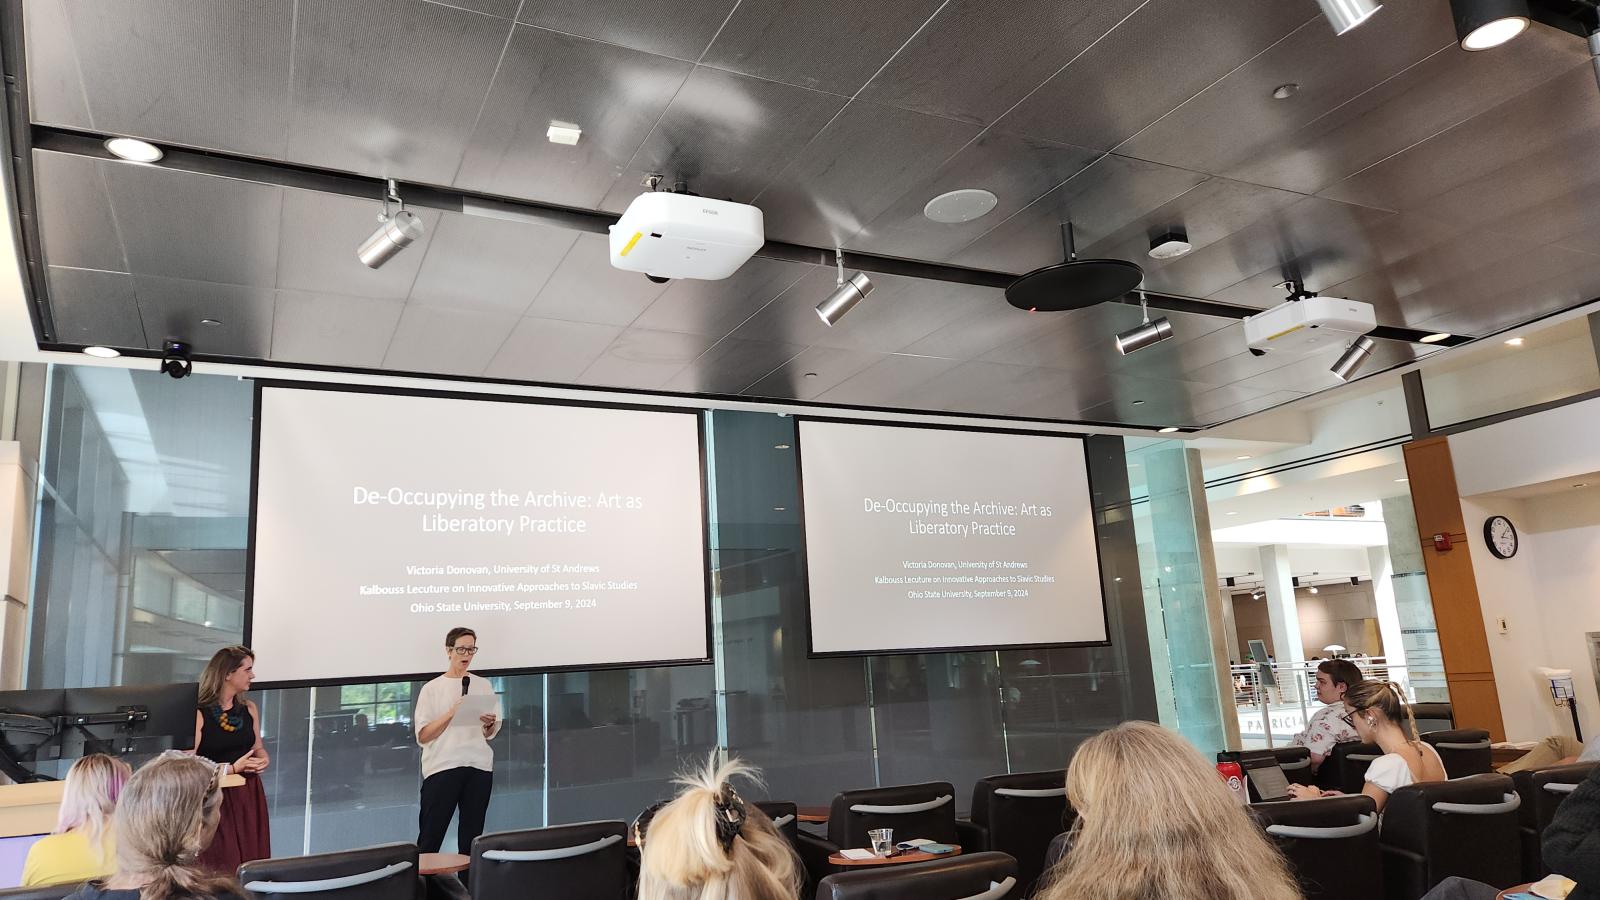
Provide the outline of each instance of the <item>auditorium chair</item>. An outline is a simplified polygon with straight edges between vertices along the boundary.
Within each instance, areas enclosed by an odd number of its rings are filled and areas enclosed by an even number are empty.
[[[990,776],[975,782],[972,798],[971,823],[977,833],[978,843],[970,847],[970,851],[989,850],[1004,852],[1017,860],[1018,896],[1027,896],[1046,867],[1046,854],[1053,836],[1071,827],[1074,816],[1066,801],[1063,770]],[[964,852],[969,850],[965,834],[962,841]]]
[[[1281,747],[1270,751],[1277,761],[1289,784],[1315,785],[1315,774],[1312,770],[1310,750],[1304,747]]]
[[[797,847],[808,871],[817,882],[833,870],[826,857],[842,849],[870,847],[867,830],[883,827],[893,829],[896,843],[920,837],[943,843],[963,844],[963,840],[981,842],[981,836],[964,824],[959,830],[955,814],[954,789],[948,781],[847,791],[836,795],[830,805],[825,840],[799,831]]]
[[[247,893],[259,900],[277,900],[291,896],[297,900],[308,897],[324,900],[419,900],[424,896],[422,880],[419,876],[417,846],[407,843],[395,843],[354,850],[247,862],[240,867],[237,874]]]
[[[1387,800],[1379,830],[1387,900],[1416,900],[1446,877],[1457,876],[1482,882],[1504,889],[1520,882],[1523,870],[1519,816],[1520,800],[1510,776],[1492,773],[1445,781],[1416,784],[1398,789]]]
[[[564,900],[626,900],[631,894],[631,875],[627,862],[627,824],[620,821],[597,821],[568,825],[484,834],[472,841],[470,888],[473,900],[519,900],[532,896],[560,897]]]
[[[1376,900],[1382,896],[1383,880],[1376,807],[1371,797],[1355,795],[1309,800],[1250,804],[1249,811],[1287,858],[1307,900],[1333,900],[1337,898],[1360,898]]]
[[[1481,729],[1458,729],[1425,733],[1420,736],[1423,741],[1433,746],[1440,756],[1448,777],[1452,779],[1493,772],[1491,743],[1489,732]]]
[[[1069,853],[1072,841],[1072,832],[1068,831],[1054,836],[1049,843],[1046,853],[1044,871],[1047,873],[1052,869]]]
[[[1357,794],[1362,792],[1365,781],[1365,775],[1372,762],[1384,754],[1378,745],[1356,741],[1335,744],[1316,775],[1316,785],[1326,789],[1337,790],[1347,794]]]
[[[0,890],[0,900],[62,900],[77,890],[82,885],[78,883],[70,883],[61,885],[22,887]]]
[[[796,843],[798,834],[797,807],[795,803],[783,801],[760,801],[753,804],[766,814],[776,828],[792,845]]]
[[[1418,736],[1429,732],[1450,730],[1455,728],[1452,706],[1446,702],[1412,703],[1410,708]]]
[[[831,875],[821,881],[815,894],[816,900],[1020,900],[1024,896],[1018,883],[1016,861],[1006,854],[998,852],[980,852],[932,861],[896,866],[873,867]]]
[[[1519,810],[1523,853],[1523,881],[1536,881],[1551,873],[1542,860],[1542,835],[1554,817],[1557,808],[1578,784],[1586,780],[1600,763],[1591,762],[1516,772],[1512,777],[1522,802]]]

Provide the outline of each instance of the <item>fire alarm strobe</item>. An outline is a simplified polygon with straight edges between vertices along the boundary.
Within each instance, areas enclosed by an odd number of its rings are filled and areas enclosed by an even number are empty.
[[[657,281],[678,278],[713,280],[729,277],[764,244],[764,222],[762,212],[754,206],[696,196],[690,193],[646,192],[633,201],[617,223],[609,228],[610,262],[615,268],[643,273]]]

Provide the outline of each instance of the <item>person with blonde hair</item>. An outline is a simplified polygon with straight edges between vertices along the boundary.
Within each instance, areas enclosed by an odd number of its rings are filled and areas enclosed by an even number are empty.
[[[226,790],[219,829],[199,861],[202,867],[217,873],[232,874],[244,862],[271,857],[266,795],[260,776],[270,763],[261,735],[261,717],[257,706],[245,696],[254,679],[254,653],[247,647],[236,645],[217,650],[203,671],[198,688],[194,753],[243,776],[245,784]]]
[[[729,782],[740,775],[755,782],[759,777],[756,770],[735,759],[718,767],[714,753],[703,768],[676,779],[682,790],[674,800],[648,808],[633,825],[633,837],[642,854],[637,900],[797,900],[803,879],[801,864],[787,841],[759,808],[743,799]]]
[[[1362,793],[1372,798],[1380,814],[1392,793],[1402,787],[1417,783],[1445,781],[1448,777],[1441,758],[1433,747],[1415,738],[1416,724],[1401,688],[1394,683],[1365,680],[1351,687],[1344,695],[1345,714],[1342,719],[1354,727],[1361,741],[1378,745],[1385,752],[1368,767]],[[1292,785],[1290,789],[1293,799],[1310,799],[1339,793],[1305,786]]]
[[[90,882],[69,896],[68,900],[243,900],[244,892],[233,877],[213,875],[198,866],[198,855],[209,845],[218,825],[223,799],[220,784],[222,768],[204,759],[170,750],[139,769],[126,784],[116,810],[117,860],[116,871],[103,881]]]
[[[110,874],[115,868],[115,830],[111,822],[118,799],[132,771],[126,763],[105,754],[91,754],[76,761],[69,770],[65,781],[55,831],[30,847],[23,869],[21,886],[40,886],[81,882]]]
[[[1150,722],[1130,721],[1090,738],[1078,748],[1065,775],[1068,800],[1078,817],[1070,832],[1070,850],[1044,877],[1038,900],[1298,900],[1303,896],[1283,857],[1201,754],[1177,734]]]

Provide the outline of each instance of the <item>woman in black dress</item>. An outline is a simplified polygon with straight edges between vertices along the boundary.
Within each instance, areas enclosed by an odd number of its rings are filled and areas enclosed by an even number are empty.
[[[245,646],[231,646],[216,652],[205,669],[199,682],[195,753],[244,777],[245,785],[224,789],[219,826],[212,841],[197,862],[201,868],[231,876],[242,863],[270,857],[270,838],[266,798],[260,775],[270,763],[262,742],[259,711],[254,703],[243,696],[253,682],[254,653]]]

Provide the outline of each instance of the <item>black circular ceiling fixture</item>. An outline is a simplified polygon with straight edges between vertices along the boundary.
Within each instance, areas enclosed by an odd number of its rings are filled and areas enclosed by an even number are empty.
[[[1076,259],[1071,222],[1062,225],[1065,262],[1036,269],[1017,278],[1006,290],[1007,301],[1013,306],[1028,311],[1063,311],[1081,309],[1120,298],[1138,287],[1144,278],[1141,267],[1130,261],[1110,259]]]

